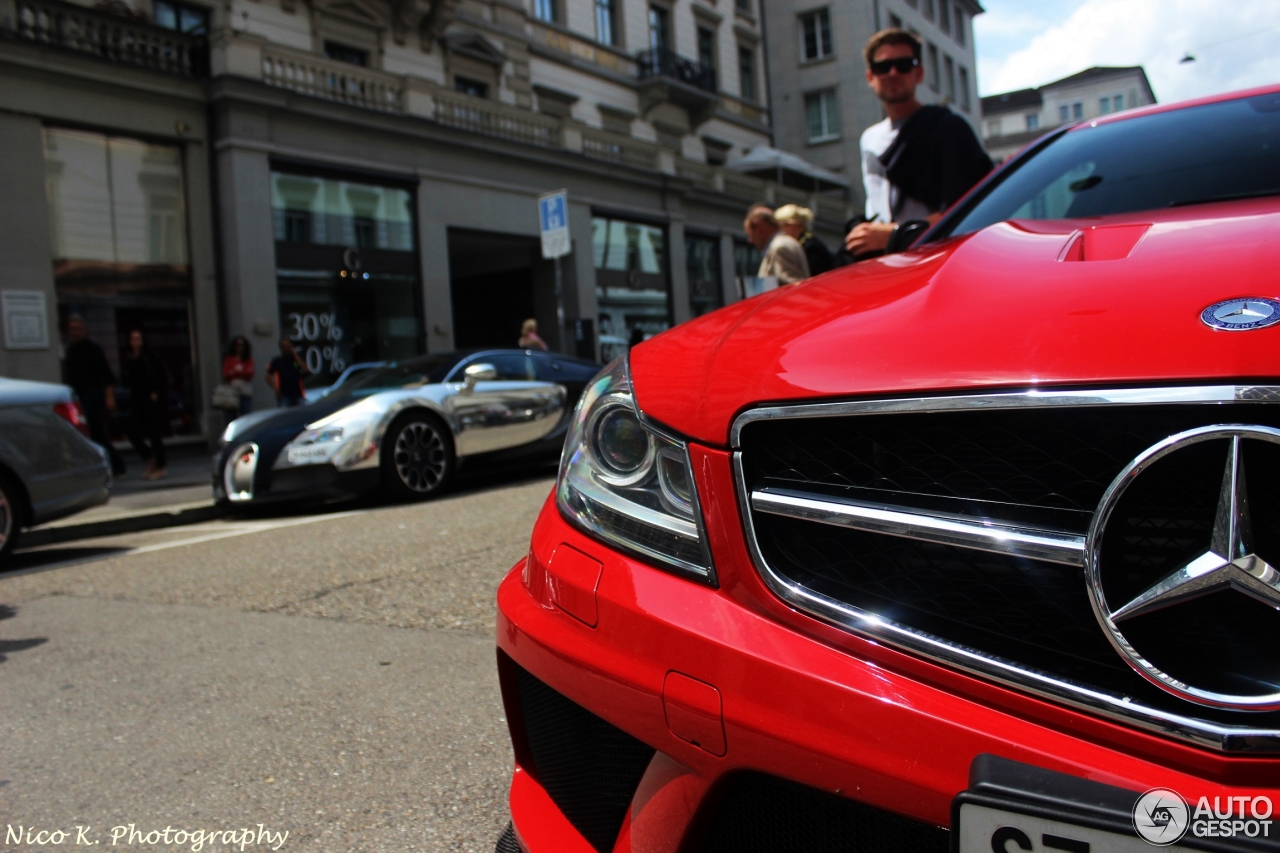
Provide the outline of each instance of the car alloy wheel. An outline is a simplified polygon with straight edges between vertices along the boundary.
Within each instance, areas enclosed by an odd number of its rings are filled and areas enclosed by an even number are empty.
[[[15,501],[15,490],[9,481],[4,477],[0,475],[0,561],[11,551],[16,542],[20,526],[18,515],[19,508]]]
[[[396,436],[393,451],[394,467],[401,483],[409,490],[417,494],[426,494],[436,490],[445,477],[449,466],[448,454],[443,439],[431,423],[424,420],[415,420],[405,424]]]

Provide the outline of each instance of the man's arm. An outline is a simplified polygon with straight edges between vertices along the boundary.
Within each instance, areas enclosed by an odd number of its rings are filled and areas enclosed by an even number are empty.
[[[849,232],[845,242],[846,248],[854,255],[884,250],[896,226],[896,223],[880,223],[861,223]],[[927,215],[926,219],[932,227],[942,216],[941,211]]]

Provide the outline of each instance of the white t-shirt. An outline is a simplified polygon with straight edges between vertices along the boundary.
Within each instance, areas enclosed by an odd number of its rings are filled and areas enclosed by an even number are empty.
[[[865,215],[869,221],[884,222],[918,220],[926,219],[930,212],[923,203],[909,197],[902,200],[901,209],[896,219],[893,215],[894,204],[898,201],[898,189],[890,183],[880,157],[895,140],[902,122],[892,122],[887,118],[865,129],[860,139],[863,181],[866,194]]]

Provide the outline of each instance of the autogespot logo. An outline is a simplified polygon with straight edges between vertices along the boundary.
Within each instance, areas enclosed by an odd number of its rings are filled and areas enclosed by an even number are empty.
[[[1201,796],[1193,812],[1180,794],[1170,789],[1155,788],[1139,796],[1133,808],[1133,825],[1139,837],[1156,846],[1167,846],[1177,843],[1189,830],[1193,836],[1200,838],[1270,837],[1273,804],[1268,796],[1245,796],[1213,797],[1212,804],[1207,796]]]

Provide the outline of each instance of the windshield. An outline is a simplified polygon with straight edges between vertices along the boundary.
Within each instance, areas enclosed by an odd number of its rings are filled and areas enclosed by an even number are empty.
[[[967,234],[1007,219],[1048,220],[1100,216],[1236,198],[1280,194],[1280,92],[1082,127],[1066,132],[1018,166],[994,186],[942,236]]]
[[[333,391],[331,397],[350,396],[365,396],[382,391],[418,387],[422,385],[442,382],[454,365],[464,357],[463,353],[448,352],[428,355],[401,362],[393,362],[385,367],[366,371],[352,378]]]

